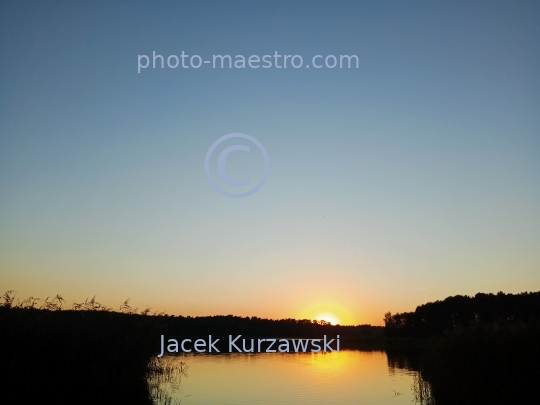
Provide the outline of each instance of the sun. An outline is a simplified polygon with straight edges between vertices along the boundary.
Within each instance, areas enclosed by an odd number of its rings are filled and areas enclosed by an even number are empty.
[[[333,325],[341,324],[338,318],[334,315],[330,313],[326,312],[323,313],[321,313],[316,316],[315,319],[319,321],[324,320],[324,321],[329,322]]]

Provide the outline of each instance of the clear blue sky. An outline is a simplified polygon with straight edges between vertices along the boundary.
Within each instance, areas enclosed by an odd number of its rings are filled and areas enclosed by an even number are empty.
[[[461,293],[540,291],[540,6],[538,2],[185,1],[181,2],[20,2],[0,4],[0,287],[18,291],[20,297],[62,294],[70,301],[93,296],[114,307],[130,296],[134,304],[186,315],[234,314],[273,317],[314,317],[318,312],[329,311],[345,323],[381,323],[383,312],[412,310],[417,304]],[[270,175],[262,188],[248,198],[230,199],[213,190],[204,174],[204,158],[209,146],[220,137],[235,132],[249,134],[263,143],[270,157]],[[357,54],[359,69],[210,69],[146,69],[137,74],[137,57],[154,52],[164,55],[197,54],[209,60],[213,54],[246,55],[299,54],[307,64],[314,55]],[[227,161],[227,172],[236,179],[261,175],[256,151],[250,154],[234,152]]]

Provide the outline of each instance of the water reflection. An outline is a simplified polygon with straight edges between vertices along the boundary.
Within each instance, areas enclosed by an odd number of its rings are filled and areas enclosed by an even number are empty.
[[[394,372],[395,369],[412,371],[419,371],[420,352],[416,351],[402,350],[386,350],[387,362],[390,372]]]
[[[410,404],[416,402],[413,389],[416,359],[411,354],[376,351],[344,350],[340,352],[326,353],[300,353],[290,354],[268,353],[250,355],[237,353],[214,355],[190,355],[170,356],[165,358],[172,367],[183,362],[188,366],[187,372],[177,374],[176,378],[155,380],[152,392],[161,394],[159,398],[155,396],[155,404],[276,404],[283,405],[304,403],[315,404]]]

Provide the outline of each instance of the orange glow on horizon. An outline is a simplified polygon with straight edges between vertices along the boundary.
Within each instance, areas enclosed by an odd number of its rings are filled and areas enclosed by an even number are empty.
[[[334,315],[330,313],[326,312],[325,313],[321,313],[316,316],[315,319],[319,321],[323,320],[324,321],[329,322],[333,325],[335,325],[340,324],[340,320]]]

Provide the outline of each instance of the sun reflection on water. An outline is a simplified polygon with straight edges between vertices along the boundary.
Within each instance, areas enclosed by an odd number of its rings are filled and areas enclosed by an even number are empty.
[[[184,361],[189,367],[189,376],[182,379],[180,388],[176,387],[173,397],[185,404],[274,404],[289,405],[301,403],[320,404],[343,404],[358,403],[381,404],[390,401],[394,404],[409,404],[415,400],[411,389],[413,377],[410,371],[397,369],[390,373],[386,352],[376,351],[342,350],[342,351],[311,353],[265,353],[249,355],[239,353],[216,355],[184,355],[175,357],[180,361]]]

